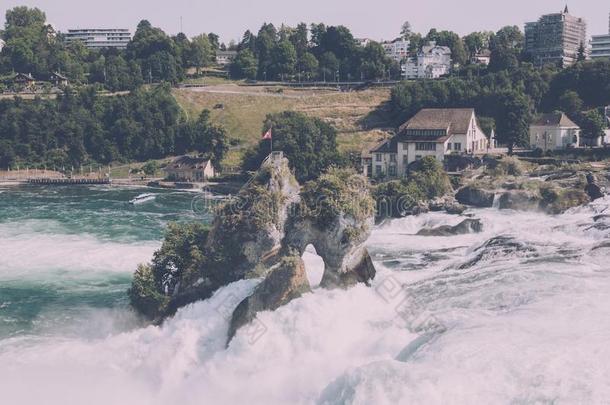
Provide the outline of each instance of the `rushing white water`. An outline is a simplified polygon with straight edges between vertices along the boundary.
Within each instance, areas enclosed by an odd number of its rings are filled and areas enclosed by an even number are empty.
[[[610,199],[557,216],[490,209],[469,212],[483,221],[483,233],[448,237],[413,236],[423,227],[457,223],[464,218],[434,213],[392,221],[377,228],[368,242],[379,272],[371,287],[360,285],[346,291],[317,289],[275,311],[260,314],[254,328],[242,329],[225,349],[229,310],[255,287],[257,280],[237,282],[220,290],[211,299],[185,307],[163,325],[142,327],[131,317],[131,325],[108,326],[103,335],[90,334],[90,327],[126,313],[86,313],[89,320],[70,333],[19,334],[0,340],[0,402],[14,404],[299,404],[608,403],[610,386],[610,248],[603,247],[610,233],[610,220],[594,217],[608,209]],[[111,258],[98,257],[110,271],[131,271],[155,247],[151,244],[105,242],[89,237],[72,240],[66,235],[59,237],[59,249],[66,252],[62,257],[45,254],[45,249],[34,249],[20,266],[16,253],[8,253],[9,265],[0,259],[1,266],[44,271],[38,260],[52,266],[96,270],[98,266],[86,264],[80,251],[118,252]],[[22,244],[47,246],[43,235],[11,233],[0,241],[0,249],[18,249]],[[314,265],[315,256],[306,254],[308,270]]]

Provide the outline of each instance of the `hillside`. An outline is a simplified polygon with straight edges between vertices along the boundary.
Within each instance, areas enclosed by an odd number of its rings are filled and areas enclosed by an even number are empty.
[[[259,141],[263,122],[267,114],[289,110],[299,111],[313,117],[321,118],[335,126],[339,132],[338,139],[340,150],[361,150],[363,145],[375,143],[387,135],[381,130],[366,130],[360,122],[370,113],[389,98],[389,89],[374,89],[350,92],[341,92],[325,89],[294,89],[278,87],[260,87],[240,86],[235,83],[227,82],[203,88],[190,88],[174,89],[173,93],[177,101],[190,116],[198,114],[204,109],[210,110],[213,121],[226,127],[231,139],[240,140],[239,145],[231,150],[225,162],[228,166],[238,165],[245,149]]]

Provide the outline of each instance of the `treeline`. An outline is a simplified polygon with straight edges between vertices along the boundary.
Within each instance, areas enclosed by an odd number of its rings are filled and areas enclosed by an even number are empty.
[[[192,68],[200,69],[215,62],[215,53],[220,47],[217,34],[202,34],[190,39],[181,33],[175,36],[169,36],[159,28],[153,27],[146,19],[140,22],[134,35],[126,50],[109,49],[97,51],[88,49],[80,41],[68,43],[64,34],[55,32],[52,26],[46,22],[46,14],[37,8],[30,8],[23,6],[7,10],[5,27],[0,36],[6,43],[0,54],[0,76],[7,76],[15,72],[30,73],[39,80],[47,80],[53,72],[59,72],[66,76],[74,84],[98,84],[110,90],[132,90],[146,82],[168,82],[174,84],[184,79],[186,69]]]
[[[423,108],[475,107],[488,134],[494,128],[500,142],[510,147],[527,145],[529,124],[535,115],[544,112],[563,111],[581,127],[583,137],[588,138],[602,136],[606,125],[602,107],[610,104],[610,61],[603,60],[593,62],[579,62],[573,66],[562,70],[556,67],[550,66],[539,69],[526,62],[520,62],[516,67],[496,72],[492,70],[476,74],[469,72],[463,77],[453,77],[445,80],[433,81],[403,82],[392,90],[390,103],[393,122],[398,125],[410,118]]]
[[[223,129],[210,123],[208,111],[204,111],[196,120],[187,120],[166,85],[150,90],[138,89],[125,96],[108,97],[98,95],[92,87],[75,94],[69,91],[53,100],[38,98],[32,101],[26,101],[19,98],[0,100],[0,168],[29,165],[53,167],[75,167],[92,162],[107,163],[116,161],[145,160],[194,151],[208,154],[218,165],[228,148],[227,137]]]
[[[238,53],[230,67],[231,77],[265,80],[368,80],[401,76],[398,63],[387,57],[381,43],[371,42],[362,48],[355,39],[349,29],[343,26],[327,26],[321,23],[308,26],[304,23],[291,27],[283,25],[278,29],[272,24],[264,23],[256,35],[247,30],[236,48]]]

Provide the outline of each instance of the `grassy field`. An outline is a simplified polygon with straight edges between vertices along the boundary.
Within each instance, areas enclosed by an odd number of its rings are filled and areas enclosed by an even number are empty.
[[[362,150],[384,138],[388,135],[382,131],[363,128],[362,122],[368,114],[389,98],[389,89],[377,89],[354,92],[341,92],[325,89],[295,89],[272,87],[254,87],[242,86],[229,82],[204,88],[188,89],[177,89],[173,91],[176,99],[189,116],[194,117],[204,109],[210,110],[213,121],[223,125],[227,130],[231,139],[239,139],[239,146],[231,150],[225,164],[229,166],[238,165],[245,150],[258,142],[262,131],[263,122],[267,114],[290,110],[302,112],[310,116],[320,118],[332,124],[338,131],[338,141],[341,150]]]

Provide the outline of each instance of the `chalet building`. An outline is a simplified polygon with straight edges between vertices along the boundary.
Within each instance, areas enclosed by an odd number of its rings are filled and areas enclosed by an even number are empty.
[[[471,155],[487,153],[489,145],[488,137],[481,131],[474,109],[422,109],[412,118],[401,126],[395,136],[379,145],[370,152],[371,157],[370,161],[363,159],[364,173],[370,177],[387,177],[392,178],[406,176],[408,164],[427,156],[432,156],[442,163],[446,155],[453,154]]]
[[[27,89],[31,90],[35,88],[36,84],[36,80],[31,74],[17,73],[12,80],[12,84],[16,87],[22,89]]]
[[[56,87],[65,87],[69,85],[69,81],[68,78],[57,72],[53,72],[50,76],[49,81]]]
[[[535,149],[539,148],[544,151],[551,150],[556,150],[579,146],[580,142],[580,128],[562,112],[554,112],[556,113],[543,114],[535,118],[530,127],[530,148]]]
[[[165,167],[164,169],[167,179],[173,181],[196,182],[202,182],[207,180],[216,176],[216,171],[212,163],[208,158],[187,156],[182,156],[177,158]]]

